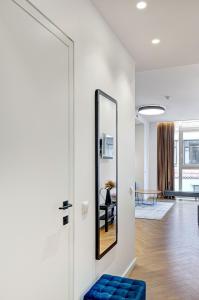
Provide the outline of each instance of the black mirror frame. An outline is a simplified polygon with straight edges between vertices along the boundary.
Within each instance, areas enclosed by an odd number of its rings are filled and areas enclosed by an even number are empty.
[[[96,209],[96,259],[99,260],[108,252],[118,243],[118,108],[117,101],[113,98],[99,89],[98,88],[95,92],[95,187]],[[103,96],[114,103],[116,106],[116,241],[107,248],[104,252],[100,253],[100,238],[99,229],[100,225],[99,216],[99,173],[100,171],[98,150],[99,142],[99,107],[100,95]]]

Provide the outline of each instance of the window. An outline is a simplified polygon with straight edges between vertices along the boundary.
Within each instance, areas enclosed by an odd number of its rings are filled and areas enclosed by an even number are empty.
[[[180,122],[175,122],[175,130],[174,153],[174,161],[175,183],[175,189],[185,191],[199,191],[199,121],[184,121]]]
[[[184,164],[187,165],[193,164],[194,165],[198,164],[199,166],[199,140],[184,140],[183,145],[184,143]]]

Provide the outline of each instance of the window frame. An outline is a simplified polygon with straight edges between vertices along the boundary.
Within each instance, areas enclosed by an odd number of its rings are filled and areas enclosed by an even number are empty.
[[[180,125],[179,130],[179,172],[183,169],[199,169],[199,164],[185,164],[184,161],[184,154],[185,156],[184,149],[184,141],[188,141],[187,140],[183,140],[183,133],[186,132],[199,132],[199,128],[195,127],[192,128],[188,127],[181,127]]]
[[[178,144],[179,144],[178,140],[175,139],[174,142],[174,167],[176,167],[178,163],[178,149],[179,151],[178,147],[179,149]]]
[[[199,128],[195,127],[191,128],[192,127],[187,127],[179,126],[179,147],[178,151],[179,159],[179,190],[182,190],[182,178],[183,170],[195,169],[199,169],[199,164],[184,164],[184,148],[183,133],[186,132],[192,132],[194,131],[199,132]]]
[[[184,161],[186,161],[185,156],[186,152],[185,149],[188,148],[189,150],[189,162],[190,162],[190,155],[193,153],[190,153],[191,152],[190,149],[193,148],[198,148],[199,150],[199,138],[198,140],[194,139],[196,140],[183,140],[183,165],[186,166],[195,166],[199,167],[199,163],[187,163]],[[193,141],[198,141],[198,145],[189,146],[185,146],[185,142],[190,142]],[[199,130],[198,131],[199,133]]]

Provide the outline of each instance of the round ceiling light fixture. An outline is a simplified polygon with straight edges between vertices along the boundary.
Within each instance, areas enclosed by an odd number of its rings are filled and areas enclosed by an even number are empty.
[[[151,43],[155,45],[160,44],[160,39],[156,38],[155,37],[152,41],[153,42]]]
[[[143,1],[139,1],[136,6],[138,8],[136,9],[142,10],[146,8],[147,6],[147,2]]]
[[[143,105],[138,108],[138,113],[145,116],[151,116],[164,114],[166,110],[164,106],[156,105]]]

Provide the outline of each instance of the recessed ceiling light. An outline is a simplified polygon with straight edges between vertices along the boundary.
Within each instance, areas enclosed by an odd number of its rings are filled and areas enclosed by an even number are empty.
[[[157,105],[146,105],[144,106],[140,106],[138,109],[138,113],[142,115],[148,116],[159,115],[164,114],[166,109],[165,108],[165,107]]]
[[[146,8],[147,7],[147,3],[144,1],[139,1],[136,6],[138,8],[136,9],[142,10]]]
[[[152,44],[155,44],[156,45],[160,43],[160,39],[156,38],[152,40]]]

